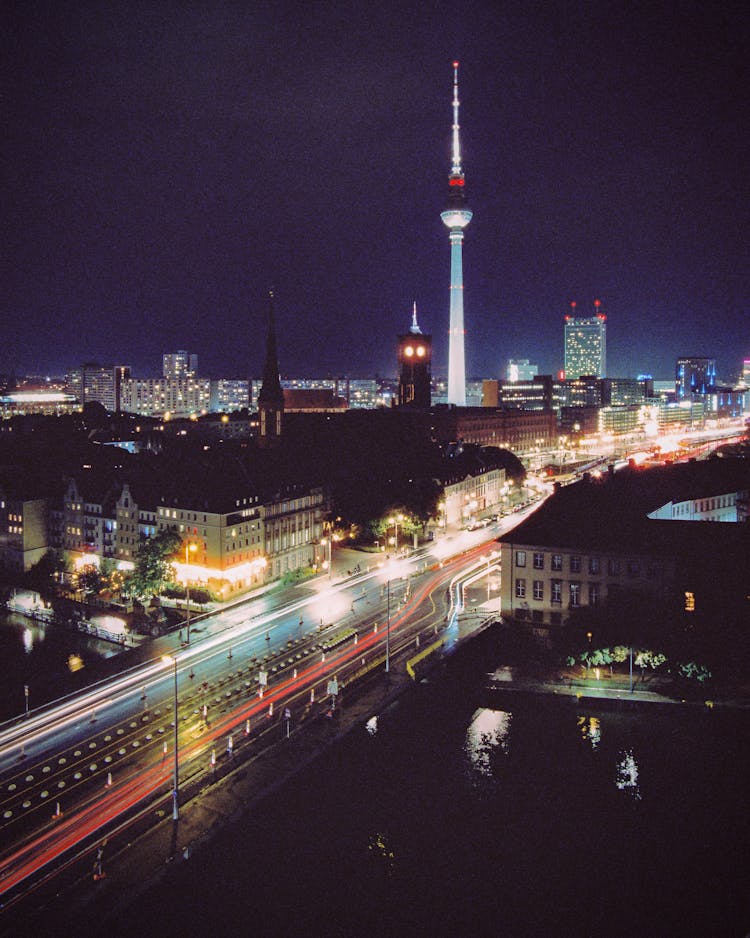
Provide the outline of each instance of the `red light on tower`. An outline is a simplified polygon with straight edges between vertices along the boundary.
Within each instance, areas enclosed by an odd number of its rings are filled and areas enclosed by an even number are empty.
[[[601,302],[599,299],[595,299],[594,301],[594,305],[597,309],[601,306]]]
[[[459,63],[458,61],[454,61],[453,64],[454,69],[459,67]]]
[[[574,311],[577,306],[577,305],[576,301],[572,301],[570,304],[571,307]]]

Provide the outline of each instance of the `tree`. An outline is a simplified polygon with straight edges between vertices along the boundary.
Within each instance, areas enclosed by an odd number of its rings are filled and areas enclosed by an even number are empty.
[[[635,664],[641,668],[641,681],[644,682],[645,670],[648,667],[655,670],[666,662],[666,656],[662,653],[647,649],[636,652],[634,660]]]
[[[180,536],[175,532],[164,530],[150,538],[142,540],[136,555],[135,568],[127,585],[130,594],[137,597],[144,597],[160,594],[167,584],[174,581],[175,574],[172,565],[172,559],[182,543]]]

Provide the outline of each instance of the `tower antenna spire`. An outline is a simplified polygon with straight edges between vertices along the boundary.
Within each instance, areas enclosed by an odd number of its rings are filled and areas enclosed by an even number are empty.
[[[462,175],[459,132],[460,128],[459,121],[459,107],[460,103],[458,93],[458,74],[459,62],[454,60],[453,65],[454,74],[453,83],[453,103],[452,148],[452,165],[451,170],[452,174],[458,175]]]
[[[417,306],[416,299],[413,303],[413,308],[412,323],[410,328],[410,332],[414,334],[421,334],[421,330],[418,324],[417,319]]]

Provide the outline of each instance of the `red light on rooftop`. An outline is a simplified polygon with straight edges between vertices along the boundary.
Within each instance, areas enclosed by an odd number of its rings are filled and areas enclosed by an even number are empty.
[[[453,64],[454,69],[459,67],[459,63],[458,61],[454,61]]]
[[[597,317],[600,321],[606,321],[606,315],[604,314],[598,314]]]
[[[571,308],[574,309],[575,309],[577,305],[576,301],[572,301],[570,304]]]
[[[449,179],[449,186],[464,186],[464,179],[460,177],[453,177]]]
[[[597,309],[598,308],[601,306],[601,302],[599,299],[595,299],[594,301],[594,305]]]
[[[564,317],[566,322],[570,321],[572,317],[569,315],[565,315],[565,317]]]
[[[564,370],[560,370],[558,376],[559,380],[565,380],[565,372]]]

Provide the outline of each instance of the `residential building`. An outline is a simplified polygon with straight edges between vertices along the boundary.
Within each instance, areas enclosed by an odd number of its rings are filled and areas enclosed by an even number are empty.
[[[746,518],[750,489],[750,467],[745,460],[719,459],[642,471],[628,469],[595,482],[592,478],[560,489],[520,525],[500,538],[503,575],[501,597],[503,617],[530,625],[542,635],[560,626],[578,608],[598,606],[631,595],[669,604],[671,608],[716,609],[718,615],[725,604],[750,611],[746,588],[750,578],[750,526],[746,524],[698,524],[689,517],[727,520]]]
[[[163,377],[167,379],[174,379],[181,380],[197,376],[198,366],[198,358],[197,354],[186,351],[178,351],[173,353],[163,353]]]

